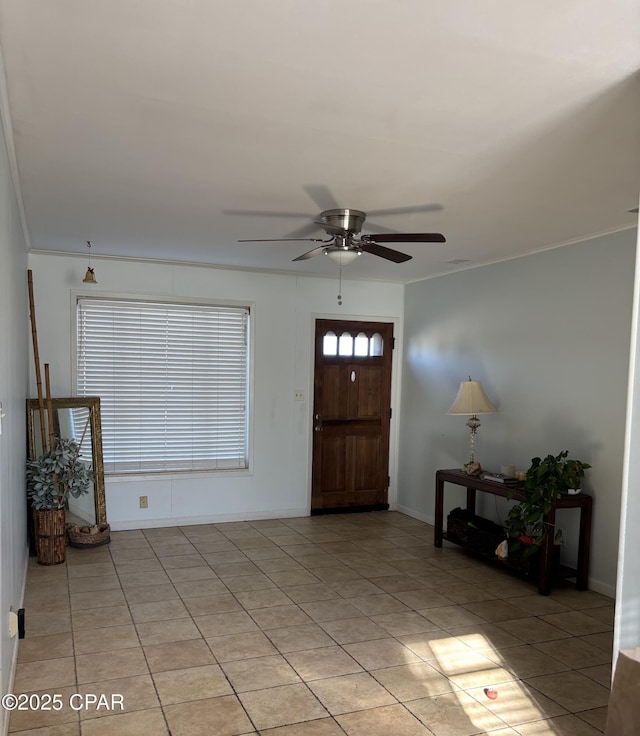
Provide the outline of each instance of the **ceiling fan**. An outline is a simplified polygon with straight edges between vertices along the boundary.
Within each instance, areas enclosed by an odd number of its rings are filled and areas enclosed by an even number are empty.
[[[382,243],[446,243],[444,236],[438,233],[394,233],[362,234],[361,231],[366,219],[366,213],[360,210],[345,208],[334,208],[321,211],[318,220],[314,220],[312,228],[318,226],[324,229],[329,237],[324,239],[316,238],[293,237],[269,239],[244,239],[237,242],[306,241],[321,243],[311,250],[293,259],[293,261],[305,260],[322,253],[330,257],[341,265],[346,265],[365,252],[396,263],[400,263],[410,260],[412,256],[384,246]]]

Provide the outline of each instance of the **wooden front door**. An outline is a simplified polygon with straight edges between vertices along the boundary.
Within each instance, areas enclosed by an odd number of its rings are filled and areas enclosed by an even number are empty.
[[[393,324],[322,319],[316,321],[313,424],[312,513],[335,511],[388,508],[390,408]]]

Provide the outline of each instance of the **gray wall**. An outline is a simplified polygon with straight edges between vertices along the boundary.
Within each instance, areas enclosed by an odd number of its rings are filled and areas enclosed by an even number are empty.
[[[486,469],[498,469],[505,462],[526,470],[532,457],[569,449],[571,457],[592,463],[583,487],[595,497],[590,572],[592,587],[613,595],[615,588],[631,320],[636,232],[626,231],[512,260],[411,284],[406,289],[398,502],[400,509],[429,521],[433,519],[435,471],[439,468],[456,468],[468,459],[469,434],[464,417],[447,416],[460,382],[469,376],[480,381],[501,413],[481,417],[476,456]],[[576,558],[577,514],[566,510],[558,522],[565,530],[564,560],[571,563]],[[482,514],[496,519],[505,518],[510,502],[485,496]],[[446,509],[463,502],[462,492],[447,491]]]
[[[4,141],[0,128],[0,398],[4,415],[0,437],[0,683],[2,694],[10,687],[17,640],[8,637],[8,618],[10,606],[17,609],[21,603],[27,554],[25,513],[26,509],[24,473],[26,452],[25,443],[25,398],[27,393],[28,359],[28,303],[26,295],[26,254]],[[0,734],[3,730],[5,711],[0,710]]]

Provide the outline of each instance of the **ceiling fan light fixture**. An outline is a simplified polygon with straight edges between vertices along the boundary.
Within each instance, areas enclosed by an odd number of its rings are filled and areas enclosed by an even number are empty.
[[[324,249],[323,253],[326,255],[339,265],[344,266],[353,262],[357,257],[361,255],[361,251],[350,249],[330,247]]]

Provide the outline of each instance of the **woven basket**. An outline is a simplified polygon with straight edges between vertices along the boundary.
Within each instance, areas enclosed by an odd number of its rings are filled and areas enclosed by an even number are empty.
[[[461,545],[466,545],[468,541],[468,521],[470,517],[465,510],[459,507],[451,511],[447,518],[447,538],[451,541]]]
[[[65,562],[65,509],[50,509],[40,510],[32,508],[38,563],[42,565],[57,565]]]
[[[466,551],[489,557],[494,557],[496,548],[501,541],[506,538],[506,533],[502,527],[487,519],[471,514],[465,509],[459,507],[452,510],[447,518],[447,539],[465,547]]]
[[[68,545],[75,548],[90,548],[99,546],[110,543],[110,526],[107,524],[100,527],[96,533],[92,533],[87,531],[82,531],[83,527],[79,527],[75,525],[68,525],[67,528]]]

